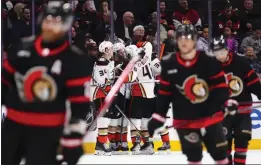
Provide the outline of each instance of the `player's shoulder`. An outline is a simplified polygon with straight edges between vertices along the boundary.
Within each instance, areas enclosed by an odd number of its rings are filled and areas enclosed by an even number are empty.
[[[246,58],[247,57],[240,56],[236,54],[233,54],[233,58],[235,65],[240,66],[240,68],[245,68],[243,67],[247,68],[250,67],[250,63],[249,62]]]
[[[200,65],[206,67],[204,68],[208,68],[221,67],[220,61],[219,63],[216,59],[217,58],[207,55],[207,53],[203,51],[199,51],[198,53],[199,57],[198,56],[200,64]]]
[[[161,65],[165,67],[169,67],[173,66],[173,65],[176,61],[176,53],[174,52],[170,52],[172,53],[169,53],[163,56],[161,60]]]
[[[103,57],[99,57],[98,59],[97,57],[96,64],[96,65],[103,66],[105,66],[109,64],[110,62],[110,61]]]

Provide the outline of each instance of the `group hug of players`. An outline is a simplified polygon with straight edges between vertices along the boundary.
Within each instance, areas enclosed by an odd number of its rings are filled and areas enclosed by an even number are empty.
[[[90,58],[75,46],[69,45],[67,35],[73,20],[70,4],[59,1],[52,1],[39,16],[40,35],[23,39],[19,48],[8,55],[3,64],[1,83],[2,87],[2,104],[6,106],[7,114],[2,126],[2,164],[19,164],[23,157],[27,165],[44,164],[56,164],[57,147],[62,146],[60,152],[63,156],[63,160],[69,164],[75,164],[83,153],[82,146],[82,140],[86,133],[88,126],[96,124],[98,131],[97,141],[95,149],[98,155],[124,154],[130,150],[134,154],[154,154],[153,143],[148,139],[154,135],[155,130],[162,127],[166,120],[166,116],[170,103],[172,103],[173,119],[173,126],[177,131],[183,152],[186,156],[189,164],[200,164],[202,159],[202,141],[217,164],[245,164],[247,152],[248,143],[251,138],[251,120],[250,116],[252,103],[251,92],[261,99],[261,89],[260,80],[245,59],[227,50],[225,39],[221,36],[213,39],[211,46],[212,57],[203,52],[196,51],[197,34],[195,28],[191,25],[181,25],[176,30],[176,36],[178,52],[164,55],[161,60],[157,59],[157,55],[153,52],[151,43],[139,41],[128,46],[121,43],[102,42],[99,46],[99,54],[93,66]],[[97,123],[89,122],[89,119],[96,116],[95,110],[99,109],[104,103],[104,99],[131,59],[136,56],[142,57],[135,65],[117,94],[114,102],[107,112],[105,116],[98,118]],[[170,150],[168,131],[161,131],[163,145],[159,150]],[[130,125],[133,147],[129,149],[127,142],[127,125]],[[69,101],[70,117],[66,117],[66,101]],[[234,140],[235,152],[233,156],[231,154],[233,138]],[[137,26],[133,31],[143,27]],[[155,84],[158,79],[159,85]]]

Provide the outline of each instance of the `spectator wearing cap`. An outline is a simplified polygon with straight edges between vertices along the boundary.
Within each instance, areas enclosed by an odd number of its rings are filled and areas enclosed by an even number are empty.
[[[207,51],[208,49],[209,42],[208,41],[208,34],[209,28],[208,30],[208,25],[204,25],[202,28],[202,33],[198,39],[197,43],[196,44],[196,49],[200,51]]]
[[[12,35],[13,43],[14,44],[19,42],[21,38],[31,36],[32,34],[31,16],[31,12],[29,8],[26,7],[22,9],[21,18],[13,23]]]
[[[201,26],[201,19],[197,11],[194,10],[189,8],[189,5],[187,0],[178,0],[179,6],[180,6],[179,10],[175,11],[174,10],[173,17],[173,23],[175,27],[176,28],[181,25],[184,24],[191,24],[195,26]]]
[[[234,11],[232,6],[230,2],[227,2],[225,5],[224,10],[220,12],[217,18],[217,26],[216,28],[220,34],[224,33],[225,27],[230,27],[232,31],[233,29],[234,34],[237,34],[237,32],[240,28],[240,21],[239,17],[235,11]]]
[[[162,0],[160,2],[160,13],[161,23],[165,23],[166,22],[168,26],[172,29],[174,29],[174,27],[172,19],[172,13],[174,12],[166,9],[167,5],[166,7],[166,2]]]
[[[244,38],[241,44],[240,51],[244,53],[247,56],[257,56],[258,58],[261,57],[261,27],[260,25],[256,25],[256,26],[257,27],[253,26],[253,34],[250,36]]]

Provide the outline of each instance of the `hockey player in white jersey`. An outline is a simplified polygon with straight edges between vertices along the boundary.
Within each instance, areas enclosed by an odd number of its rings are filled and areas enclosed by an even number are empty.
[[[153,144],[149,140],[149,135],[148,131],[147,126],[148,121],[151,116],[151,112],[154,106],[154,100],[155,96],[154,91],[155,84],[154,82],[155,80],[153,76],[151,67],[150,67],[152,51],[152,47],[151,43],[147,42],[142,42],[137,42],[138,51],[144,51],[144,57],[140,61],[135,64],[134,71],[136,70],[137,76],[136,83],[131,85],[131,98],[129,112],[129,116],[131,120],[138,129],[140,124],[140,130],[136,130],[134,126],[131,125],[131,137],[133,145],[131,149],[133,154],[154,154]],[[142,36],[143,29],[142,25],[134,28],[134,35],[138,34]],[[138,131],[142,133],[143,146],[140,145],[140,138]]]
[[[97,109],[99,109],[102,105],[106,96],[106,92],[107,93],[110,91],[112,82],[113,82],[114,76],[114,61],[110,61],[113,55],[113,45],[111,42],[107,41],[103,41],[99,46],[99,51],[101,54],[100,56],[95,63],[94,66],[92,77],[93,84],[95,88],[93,92],[93,100]],[[109,119],[108,112],[104,117],[100,117],[97,122],[98,131],[98,135],[95,149],[95,153],[98,155],[111,155],[111,150],[109,145],[107,144],[108,140],[108,129]]]

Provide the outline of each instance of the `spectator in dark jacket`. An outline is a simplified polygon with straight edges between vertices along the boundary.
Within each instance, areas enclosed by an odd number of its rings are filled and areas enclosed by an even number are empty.
[[[32,31],[31,16],[30,9],[25,7],[22,10],[21,18],[13,23],[13,27],[12,34],[13,44],[15,44],[19,42],[21,38],[30,36],[32,35]]]
[[[164,47],[163,55],[164,55],[171,52],[175,52],[177,51],[176,49],[177,45],[176,47],[175,31],[173,30],[169,30],[167,34],[167,39],[164,40],[163,44],[165,44],[165,49]]]

